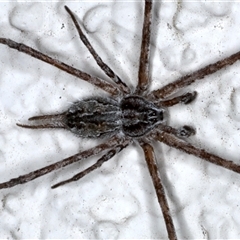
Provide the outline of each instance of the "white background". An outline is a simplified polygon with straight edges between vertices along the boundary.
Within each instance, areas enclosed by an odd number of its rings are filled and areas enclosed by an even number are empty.
[[[77,182],[52,190],[50,186],[77,173],[95,161],[91,159],[40,178],[21,186],[0,190],[0,238],[88,238],[92,239],[145,238],[166,238],[167,234],[162,216],[141,150],[136,144],[126,149],[99,169]],[[91,96],[104,96],[104,92],[49,65],[48,65],[1,44],[0,52],[0,181],[2,182],[37,169],[91,147],[98,143],[92,140],[80,139],[68,132],[60,130],[32,130],[18,128],[15,123],[27,123],[28,118],[35,115],[63,112],[76,100]],[[130,86],[136,86],[143,15],[143,3],[139,1],[129,2],[81,2],[75,3],[66,1],[51,3],[0,3],[1,18],[0,35],[28,45],[91,74],[107,79],[95,63],[91,56],[78,38],[70,18],[64,9],[64,5],[68,5],[88,33],[88,38],[105,62]],[[240,5],[236,2],[174,2],[154,2],[154,12],[151,45],[151,68],[152,88],[156,89],[184,75],[230,55],[240,50]],[[178,151],[159,144],[155,144],[160,171],[165,187],[178,237],[186,239],[206,238],[219,239],[240,238],[240,175]],[[240,116],[240,61],[233,65],[213,74],[179,92],[196,90],[198,94],[196,101],[187,106],[179,105],[170,109],[169,125],[176,127],[190,125],[196,128],[197,134],[188,141],[213,153],[240,164],[239,152]]]

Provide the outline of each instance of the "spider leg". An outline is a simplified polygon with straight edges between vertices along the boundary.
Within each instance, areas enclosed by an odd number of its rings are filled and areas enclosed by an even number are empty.
[[[64,113],[60,114],[54,115],[49,115],[35,116],[28,119],[30,121],[39,121],[40,119],[41,123],[40,124],[30,125],[22,124],[17,124],[19,123],[15,124],[20,127],[27,128],[35,129],[50,128],[66,128],[66,126],[64,122]]]
[[[144,19],[142,33],[142,38],[141,49],[139,66],[138,79],[138,83],[137,88],[135,94],[141,94],[145,92],[148,89],[149,85],[149,66],[150,46],[151,27],[152,13],[152,1],[150,0],[145,0],[145,4]]]
[[[60,161],[47,166],[29,173],[10,180],[6,182],[0,183],[0,189],[13,187],[17,185],[26,183],[46,174],[74,163],[85,159],[95,155],[100,154],[108,150],[123,144],[124,140],[120,138],[116,137],[112,137],[109,141],[82,152],[74,155],[70,157],[64,159]]]
[[[159,132],[157,132],[152,134],[153,139],[162,142],[171,147],[173,147],[180,150],[193,155],[199,158],[201,158],[207,161],[212,163],[230,170],[235,172],[240,173],[240,165],[238,165],[231,161],[222,158],[208,152],[203,149],[199,148],[196,147],[187,142],[176,137],[170,133],[163,131]]]
[[[2,38],[0,38],[0,43],[8,46],[9,47],[17,50],[33,57],[47,63],[52,65],[68,73],[92,84],[98,87],[111,94],[112,95],[120,95],[120,90],[115,86],[102,79],[93,76],[82,71],[72,67],[56,59],[54,59],[32,48],[21,43],[18,43],[10,39]]]
[[[159,89],[154,91],[151,93],[151,97],[164,99],[166,97],[180,89],[187,86],[191,84],[197,80],[201,80],[206,76],[212,74],[221,69],[227,66],[231,65],[237,61],[240,60],[240,51],[222,60],[216,62],[200,69],[187,75],[182,77],[171,83]]]
[[[195,100],[196,96],[197,96],[197,92],[195,91],[193,92],[189,92],[179,96],[169,99],[156,102],[156,105],[160,107],[170,107],[180,103],[187,104],[188,104]]]
[[[71,178],[60,182],[56,184],[51,187],[53,189],[71,182],[76,181],[77,181],[83,177],[96,169],[101,167],[103,163],[109,160],[115,155],[119,153],[124,148],[129,145],[130,141],[126,141],[121,145],[119,145],[115,147],[102,156],[97,162],[86,169],[75,175]]]
[[[163,185],[161,181],[160,175],[158,169],[156,160],[153,147],[150,144],[146,143],[140,143],[145,155],[145,157],[148,167],[156,192],[158,200],[159,203],[163,214],[164,219],[168,234],[168,238],[171,240],[176,240],[177,238],[175,230],[168,203],[165,193]]]
[[[64,6],[66,10],[72,19],[73,22],[78,32],[79,36],[81,40],[87,48],[94,58],[100,68],[104,71],[106,75],[112,79],[119,87],[123,92],[127,94],[130,93],[130,89],[128,87],[112,70],[108,65],[104,63],[100,57],[94,49],[89,41],[83,32],[74,15],[70,9],[66,6]]]

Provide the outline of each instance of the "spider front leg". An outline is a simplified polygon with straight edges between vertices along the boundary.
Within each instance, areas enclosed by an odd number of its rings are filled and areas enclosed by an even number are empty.
[[[151,27],[152,13],[152,1],[150,0],[145,0],[145,4],[144,19],[142,33],[142,38],[141,49],[139,66],[138,79],[138,83],[137,88],[135,93],[138,94],[142,94],[148,89],[150,80],[149,79],[149,66],[150,46]]]
[[[152,93],[148,96],[156,99],[163,99],[169,96],[180,89],[185,87],[193,83],[197,80],[201,80],[206,76],[212,74],[221,69],[225,67],[233,64],[237,61],[240,60],[240,51],[222,60],[216,62],[200,69],[187,75],[182,77],[167,85],[159,89],[152,92]]]
[[[163,214],[164,219],[168,234],[168,238],[171,240],[176,240],[177,238],[173,221],[171,216],[169,207],[165,193],[163,185],[161,181],[160,175],[158,169],[156,160],[153,147],[150,144],[142,142],[140,144],[143,150],[145,155],[145,159],[154,185],[158,200],[159,203]]]
[[[0,183],[0,189],[13,187],[17,185],[26,183],[35,179],[51,172],[57,170],[66,166],[93,156],[103,153],[109,149],[113,149],[118,146],[122,144],[123,144],[124,140],[117,137],[112,137],[108,142],[104,143],[92,148],[67,158],[60,161],[47,166],[29,173],[10,180],[2,183]]]
[[[162,131],[158,131],[152,134],[151,133],[152,138],[158,141],[162,142],[171,147],[173,147],[177,149],[205,160],[209,162],[225,168],[232,171],[239,173],[240,173],[240,165],[236,164],[233,162],[222,158],[208,152],[203,149],[199,148],[198,148],[183,140],[178,138],[171,133],[169,133],[163,129]]]

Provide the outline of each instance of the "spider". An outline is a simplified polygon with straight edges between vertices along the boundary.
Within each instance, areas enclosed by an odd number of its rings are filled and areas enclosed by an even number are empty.
[[[207,161],[223,167],[238,173],[240,172],[240,166],[230,161],[210,153],[198,147],[193,146],[188,139],[196,133],[193,127],[186,125],[179,128],[173,128],[167,124],[168,113],[168,108],[178,104],[189,104],[194,101],[197,95],[196,91],[177,94],[179,90],[198,80],[202,80],[206,76],[234,63],[240,59],[240,52],[232,55],[226,58],[185,76],[157,90],[151,91],[149,89],[150,80],[149,75],[150,38],[152,13],[152,1],[145,1],[144,22],[143,26],[141,52],[140,58],[138,83],[137,88],[133,90],[128,87],[125,82],[104,63],[93,48],[82,31],[74,15],[69,8],[65,6],[66,10],[72,19],[83,42],[95,59],[97,63],[107,76],[111,78],[111,83],[83,72],[45,55],[27,46],[9,39],[0,38],[1,43],[13,48],[53,65],[102,89],[111,95],[108,97],[100,97],[90,98],[76,102],[63,112],[59,114],[44,115],[32,117],[28,120],[34,123],[30,125],[22,124],[16,124],[21,127],[34,129],[49,128],[62,128],[70,131],[80,137],[87,138],[103,138],[103,143],[97,146],[45,167],[0,184],[0,188],[9,188],[19,184],[23,184],[43,175],[71,164],[85,159],[94,155],[101,155],[98,161],[90,167],[71,178],[55,184],[51,188],[56,188],[70,182],[78,180],[100,166],[134,142],[139,144],[143,151],[153,182],[166,225],[166,227],[169,239],[177,239],[177,234],[162,182],[158,172],[156,159],[152,145],[152,141],[158,141],[164,143],[169,146],[201,158]]]

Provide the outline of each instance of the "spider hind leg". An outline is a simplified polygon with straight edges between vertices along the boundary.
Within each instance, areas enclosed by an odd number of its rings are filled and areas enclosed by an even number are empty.
[[[108,161],[130,144],[131,141],[130,140],[126,140],[120,145],[116,146],[110,150],[100,158],[97,161],[97,162],[89,167],[82,171],[70,178],[66,180],[64,180],[56,184],[51,187],[53,189],[71,182],[76,181],[77,181],[88,174],[96,169],[101,167],[104,162]]]
[[[119,148],[124,145],[123,149],[130,141],[126,139],[120,138],[117,136],[113,136],[115,137],[110,138],[108,142],[105,142],[87,150],[78,153],[74,155],[44,167],[31,172],[20,176],[16,178],[11,179],[8,181],[0,183],[0,189],[9,188],[13,187],[20,184],[24,184],[49,173],[65,167],[71,164],[82,161],[92,156],[93,156],[104,153],[112,149]]]

